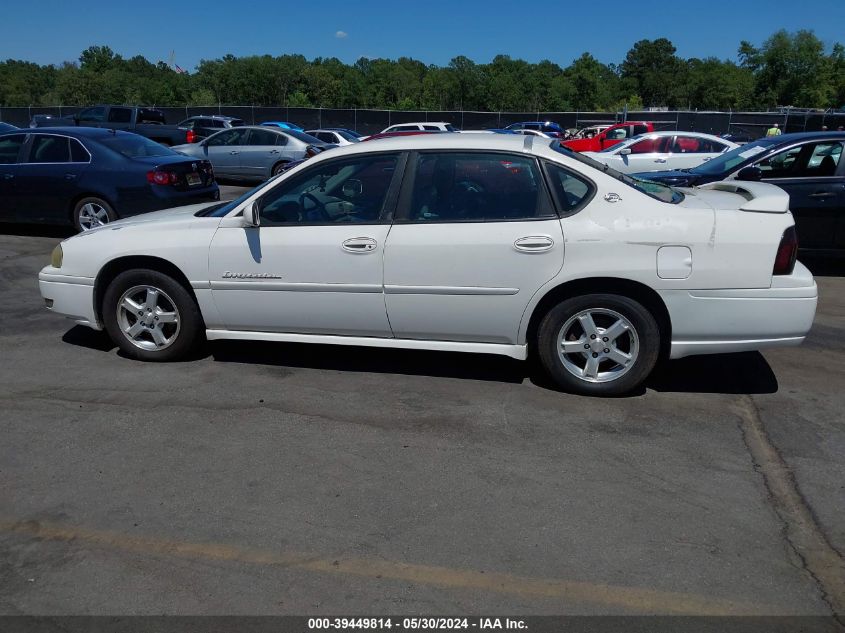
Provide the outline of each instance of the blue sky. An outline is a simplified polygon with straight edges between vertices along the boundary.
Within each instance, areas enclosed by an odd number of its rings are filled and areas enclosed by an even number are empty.
[[[565,67],[586,50],[604,63],[620,63],[635,40],[669,37],[682,57],[715,57],[733,59],[742,38],[758,44],[779,28],[813,30],[829,46],[838,41],[845,43],[845,0],[699,0],[693,3],[644,0],[635,3],[609,0],[591,5],[587,2],[507,2],[495,0],[426,0],[416,3],[405,0],[285,1],[253,0],[243,3],[206,0],[186,2],[139,0],[34,0],[2,4],[0,16],[4,36],[0,40],[0,59],[22,59],[43,64],[75,61],[82,50],[91,45],[107,45],[126,57],[141,53],[151,61],[168,60],[171,49],[178,65],[191,71],[201,59],[233,55],[303,53],[307,58],[336,56],[348,64],[361,57],[411,57],[442,66],[461,54],[484,64],[500,53],[534,62],[547,58]]]

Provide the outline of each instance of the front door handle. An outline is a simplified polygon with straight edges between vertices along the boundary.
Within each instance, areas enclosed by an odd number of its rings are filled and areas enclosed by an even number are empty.
[[[826,192],[822,191],[820,192],[816,192],[809,195],[810,198],[821,199],[825,199],[829,198],[836,197],[837,194],[832,192]]]
[[[544,252],[553,248],[554,244],[554,240],[548,236],[525,236],[517,239],[514,243],[515,249],[522,252],[531,252],[529,253]]]
[[[77,174],[70,173],[66,173],[63,177],[67,180],[73,180],[77,178]]]
[[[345,240],[342,244],[342,247],[345,251],[358,254],[372,252],[376,250],[377,242],[375,239],[368,237],[358,237]]]
[[[272,150],[271,149],[269,153],[274,154],[278,154],[279,152],[279,150],[275,149]]]
[[[239,154],[239,151],[232,150],[231,152],[230,150],[230,155],[235,155]]]
[[[667,159],[663,158],[658,158],[653,161],[656,163],[666,163],[667,161]]]
[[[10,180],[14,178],[15,177],[14,174],[6,173],[2,174],[2,176],[3,180]]]

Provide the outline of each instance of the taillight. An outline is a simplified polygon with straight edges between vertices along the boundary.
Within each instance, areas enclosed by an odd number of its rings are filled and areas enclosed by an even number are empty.
[[[773,275],[788,275],[792,274],[797,257],[798,245],[797,232],[795,226],[791,226],[784,232],[778,248],[773,269]]]
[[[176,185],[180,177],[174,172],[168,172],[159,170],[155,170],[146,173],[148,183],[160,185]]]
[[[186,142],[189,143],[193,143],[197,141],[196,133],[192,130],[188,130],[186,134]]]

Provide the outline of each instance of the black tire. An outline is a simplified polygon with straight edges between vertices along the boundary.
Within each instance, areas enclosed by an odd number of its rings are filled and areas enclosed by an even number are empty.
[[[570,392],[598,396],[617,396],[630,393],[644,382],[655,367],[661,347],[661,334],[655,318],[643,305],[628,297],[611,294],[591,294],[571,298],[559,303],[544,316],[538,330],[536,343],[538,355],[543,367],[557,385]],[[577,316],[587,312],[594,326],[592,335]],[[606,337],[601,336],[616,323],[622,323],[613,330],[622,332],[614,341],[612,332]],[[571,350],[578,344],[572,352],[558,351],[564,341],[568,342]],[[626,356],[631,359],[623,363],[616,361]]]
[[[101,198],[90,196],[81,199],[76,202],[72,211],[71,219],[76,231],[81,232],[94,228],[98,225],[94,220],[96,212],[101,214],[98,216],[99,224],[106,224],[117,219],[117,215],[111,205],[106,201]]]
[[[119,274],[108,286],[103,299],[102,312],[105,329],[117,346],[130,357],[145,361],[171,361],[184,358],[192,352],[204,336],[204,322],[196,302],[184,286],[166,274],[154,270],[134,269]],[[159,291],[155,310],[150,311],[147,304],[141,304],[137,299],[144,296],[146,286]],[[119,307],[127,293],[129,299],[138,305],[140,315]],[[142,328],[134,341],[123,329],[139,323]],[[154,335],[154,329],[160,329],[160,335],[169,341],[166,346],[159,346]],[[177,318],[176,323],[164,322],[165,316],[175,312]],[[158,324],[154,314],[161,314],[162,321]],[[133,290],[139,288],[138,295],[131,294]],[[149,324],[144,323],[149,318]]]
[[[283,161],[274,165],[272,169],[272,176],[276,176],[284,171],[288,164],[288,161]]]

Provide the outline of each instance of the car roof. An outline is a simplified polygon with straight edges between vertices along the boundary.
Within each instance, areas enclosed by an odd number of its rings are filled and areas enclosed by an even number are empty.
[[[519,152],[530,152],[533,144],[538,147],[547,146],[553,140],[540,137],[504,134],[443,134],[431,133],[424,134],[393,136],[345,146],[331,152],[328,156],[334,156],[390,150],[401,151],[424,150],[481,150]]]
[[[242,117],[236,117],[225,115],[212,115],[200,114],[196,114],[188,117],[188,119],[199,118],[207,118],[225,120],[233,120],[235,119],[242,120]]]
[[[114,130],[107,128],[81,127],[72,126],[58,126],[54,127],[34,128],[24,128],[8,132],[8,134],[18,134],[22,133],[31,134],[59,134],[74,137],[96,139],[115,135],[136,137],[137,135],[131,132],[120,130]]]
[[[762,137],[759,141],[769,141],[775,144],[788,143],[815,140],[845,140],[845,132],[841,131],[818,131],[816,132],[804,132],[783,134],[770,137]]]

